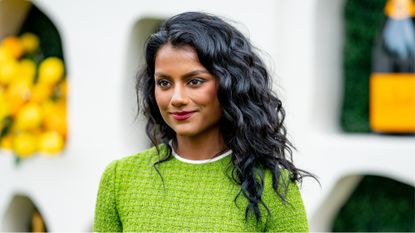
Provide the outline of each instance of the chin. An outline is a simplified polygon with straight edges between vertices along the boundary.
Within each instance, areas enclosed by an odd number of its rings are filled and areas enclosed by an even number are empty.
[[[173,129],[178,137],[179,136],[189,137],[197,135],[200,132],[194,127],[185,127],[181,126],[183,127],[177,127],[173,128]]]
[[[194,131],[184,130],[175,130],[177,136],[179,136],[190,137],[195,135],[195,132]]]

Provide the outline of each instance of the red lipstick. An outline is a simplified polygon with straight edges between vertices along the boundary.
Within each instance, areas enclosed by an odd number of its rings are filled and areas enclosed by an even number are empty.
[[[181,111],[179,112],[172,112],[171,114],[173,115],[174,119],[181,121],[185,120],[191,117],[191,115],[195,112]]]

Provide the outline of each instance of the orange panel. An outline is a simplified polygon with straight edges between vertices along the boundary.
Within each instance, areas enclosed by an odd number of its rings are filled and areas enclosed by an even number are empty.
[[[370,79],[370,124],[373,131],[392,133],[410,133],[415,132],[415,74],[409,73],[401,73],[403,74],[395,73],[373,73]]]

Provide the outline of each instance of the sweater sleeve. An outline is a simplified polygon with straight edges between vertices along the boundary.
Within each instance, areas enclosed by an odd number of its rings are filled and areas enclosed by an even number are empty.
[[[273,195],[271,199],[272,204],[270,206],[270,210],[272,215],[270,220],[267,225],[267,231],[272,232],[308,232],[309,230],[308,222],[303,202],[299,188],[295,182],[290,182],[288,187],[288,191],[286,197],[287,202],[283,203],[277,195]],[[288,179],[288,176],[285,178]]]
[[[122,232],[122,225],[118,213],[116,203],[116,193],[115,184],[117,160],[108,165],[101,178],[96,203],[94,222],[94,232]]]

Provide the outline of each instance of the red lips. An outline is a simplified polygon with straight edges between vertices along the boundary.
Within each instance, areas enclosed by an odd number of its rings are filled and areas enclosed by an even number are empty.
[[[172,112],[171,114],[173,115],[174,119],[181,121],[185,120],[191,117],[191,116],[194,112],[185,111],[181,111],[179,112]]]

